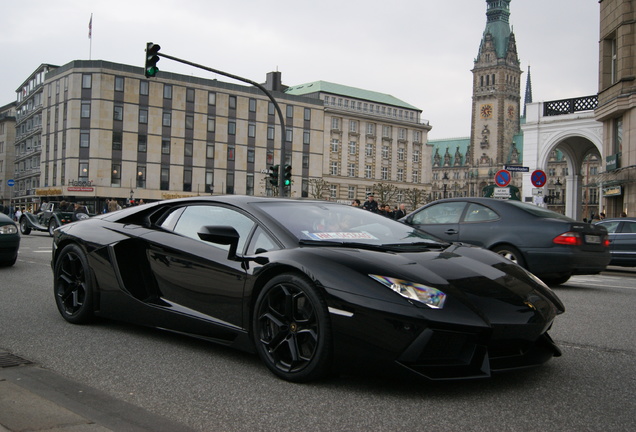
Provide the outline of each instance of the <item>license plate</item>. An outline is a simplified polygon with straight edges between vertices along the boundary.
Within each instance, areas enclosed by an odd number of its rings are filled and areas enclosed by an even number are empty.
[[[594,235],[585,235],[585,239],[586,243],[591,244],[599,244],[601,243],[601,239],[600,236]]]

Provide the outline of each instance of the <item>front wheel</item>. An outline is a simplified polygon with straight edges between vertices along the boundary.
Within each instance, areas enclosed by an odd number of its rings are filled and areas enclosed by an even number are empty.
[[[20,228],[21,234],[26,235],[30,234],[31,230],[29,223],[26,217],[23,216],[20,220],[19,224]]]
[[[325,301],[312,283],[305,277],[292,274],[284,274],[275,277],[267,283],[257,298],[254,310],[252,326],[253,338],[260,358],[273,373],[286,380],[294,382],[306,382],[324,377],[330,371],[332,360],[332,342],[331,325]]]
[[[75,324],[80,324],[90,321],[93,315],[93,306],[92,302],[93,296],[92,279],[91,272],[86,255],[80,247],[74,244],[70,244],[63,248],[59,254],[54,267],[54,291],[56,303],[59,311],[65,320]]]
[[[51,218],[48,225],[48,232],[51,237],[53,237],[55,228],[58,228],[58,224],[54,218]]]

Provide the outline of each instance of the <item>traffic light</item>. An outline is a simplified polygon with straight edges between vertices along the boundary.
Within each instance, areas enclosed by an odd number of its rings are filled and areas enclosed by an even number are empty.
[[[157,63],[160,59],[158,53],[160,49],[160,46],[149,41],[146,48],[145,65],[145,77],[155,77],[158,71]]]
[[[269,180],[270,184],[274,186],[278,186],[279,174],[279,165],[274,165],[270,167]]]
[[[284,175],[283,180],[284,186],[290,186],[292,182],[291,178],[292,174],[292,166],[290,165],[285,165],[284,170]]]

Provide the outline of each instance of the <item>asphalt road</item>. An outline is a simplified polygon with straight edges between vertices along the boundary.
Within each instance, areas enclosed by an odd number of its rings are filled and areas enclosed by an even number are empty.
[[[309,384],[290,384],[274,377],[254,356],[179,335],[108,321],[85,326],[67,324],[57,313],[52,294],[52,275],[49,262],[51,240],[45,232],[23,237],[19,260],[12,268],[0,268],[0,349],[13,353],[65,378],[97,390],[116,400],[165,417],[176,423],[201,431],[511,431],[636,431],[636,319],[636,281],[634,272],[608,272],[601,275],[573,277],[566,285],[554,289],[566,305],[566,313],[558,317],[551,334],[565,354],[539,368],[496,376],[487,380],[448,382],[406,382],[371,376],[347,376]]]

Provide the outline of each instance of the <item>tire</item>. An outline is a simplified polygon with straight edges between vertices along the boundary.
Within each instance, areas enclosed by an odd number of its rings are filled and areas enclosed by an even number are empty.
[[[48,232],[51,237],[55,236],[54,235],[54,230],[59,227],[55,219],[53,218],[52,217],[49,221],[48,226]]]
[[[19,222],[20,230],[21,234],[26,235],[30,234],[31,230],[28,221],[26,217],[22,217]]]
[[[56,304],[60,313],[66,321],[76,324],[80,324],[88,322],[93,318],[93,292],[92,273],[86,255],[80,247],[74,244],[70,244],[63,248],[56,260],[54,268],[54,291]]]
[[[525,261],[519,250],[513,246],[509,245],[500,245],[493,248],[492,251],[525,268],[526,268]]]
[[[305,277],[293,274],[283,274],[275,277],[268,282],[258,296],[255,304],[252,323],[252,335],[258,354],[267,367],[277,376],[290,382],[307,382],[325,377],[331,371],[333,350],[331,324],[325,301],[312,283]]]
[[[565,276],[556,277],[552,277],[540,278],[546,285],[551,286],[557,286],[562,284],[566,282],[570,279],[571,275],[563,275]]]

